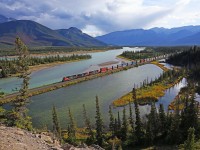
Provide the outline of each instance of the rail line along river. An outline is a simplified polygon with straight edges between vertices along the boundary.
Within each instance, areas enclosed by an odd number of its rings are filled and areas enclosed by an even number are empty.
[[[115,57],[120,54],[124,51],[140,51],[144,49],[145,48],[132,48],[124,47],[123,49],[111,50],[103,52],[89,53],[92,57],[91,59],[81,61],[77,62],[68,63],[56,66],[51,68],[45,69],[38,71],[32,73],[31,76],[30,84],[30,88],[39,87],[43,85],[45,85],[57,82],[62,80],[63,77],[66,76],[81,73],[85,71],[93,70],[97,68],[98,68],[98,64],[107,63],[105,62],[113,61],[117,61],[120,63],[122,62]],[[13,78],[0,79],[0,85],[1,91],[8,93],[13,93],[15,89],[19,87],[21,83],[21,80],[13,77]]]
[[[148,79],[153,79],[159,76],[163,71],[158,67],[152,64],[147,64],[142,66],[106,76],[105,76],[81,83],[42,94],[35,96],[31,97],[31,102],[28,107],[30,116],[32,117],[34,127],[40,128],[47,125],[49,127],[51,127],[52,123],[51,109],[53,104],[56,106],[58,115],[61,123],[61,126],[65,128],[67,127],[68,117],[67,111],[69,107],[73,113],[78,126],[79,127],[83,126],[82,105],[85,104],[86,106],[87,112],[94,125],[95,111],[95,96],[98,95],[99,99],[102,116],[105,124],[107,125],[109,120],[108,111],[109,106],[113,100],[118,98],[132,90],[134,84],[138,84],[148,77]],[[104,52],[96,53],[92,54],[93,59],[80,62],[72,63],[59,66],[48,69],[46,69],[47,72],[46,83],[54,82],[62,79],[63,75],[69,74],[73,74],[83,72],[88,69],[91,69],[88,66],[92,65],[92,68],[98,64],[110,61],[116,61],[116,56],[122,53],[125,49],[120,50],[115,50]],[[169,94],[168,91],[160,102],[164,99],[167,101],[164,102],[165,106],[176,96],[180,89],[184,85],[180,84],[181,85],[171,89]],[[42,79],[44,75],[43,70],[32,74],[33,79],[36,80],[37,78],[37,83],[33,85],[44,84],[44,82],[40,83],[39,77],[41,72]],[[140,106],[141,114],[146,114],[150,110],[149,106]],[[119,110],[120,112],[122,108],[114,108],[114,114],[115,116]],[[62,76],[56,75],[59,70],[62,74]],[[57,79],[52,79],[54,75]]]

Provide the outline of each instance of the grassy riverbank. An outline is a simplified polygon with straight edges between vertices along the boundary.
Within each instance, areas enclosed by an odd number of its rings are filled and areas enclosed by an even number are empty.
[[[60,61],[51,63],[43,64],[33,66],[29,66],[31,67],[29,68],[31,73],[32,72],[33,72],[45,69],[57,66],[63,64],[75,62],[81,61],[89,59],[90,58],[86,58],[84,59],[79,59],[67,61],[62,62]]]
[[[172,87],[181,81],[183,77],[178,75],[174,75],[178,77],[176,78],[172,77],[172,74],[171,74],[167,72],[171,72],[168,68],[164,67],[164,65],[158,63],[158,62],[154,62],[152,63],[158,66],[166,72],[159,78],[155,81],[147,85],[145,85],[137,89],[136,90],[137,99],[139,103],[140,104],[142,105],[150,103],[153,101],[157,101],[160,97],[164,96],[166,90]],[[124,106],[129,104],[129,102],[133,102],[132,96],[132,92],[130,92],[120,98],[113,101],[113,105],[116,107],[119,107]],[[179,70],[175,71],[178,72],[178,71]]]
[[[136,90],[137,99],[140,105],[142,105],[150,103],[153,101],[158,101],[159,98],[163,96],[164,96],[166,90],[172,87],[176,84],[180,82],[182,79],[182,77],[179,77],[178,79],[171,81],[165,80],[160,82],[153,85],[149,85],[149,86],[142,87]],[[113,104],[115,107],[119,107],[124,106],[129,104],[129,102],[133,102],[132,96],[132,92],[129,92],[129,93],[114,101]]]
[[[166,68],[162,63],[161,65],[158,61],[154,61],[150,63],[153,64],[159,67],[164,71],[165,71],[165,72],[169,70],[170,69]]]
[[[59,82],[48,85],[47,85],[40,87],[34,88],[29,90],[29,95],[28,95],[29,97],[37,95],[48,92],[54,90],[64,87],[65,87],[76,84],[82,82],[94,79],[100,77],[115,73],[125,70],[127,70],[134,67],[135,66],[128,66],[124,67],[121,67],[117,69],[106,71],[108,72],[102,73],[97,74],[84,77],[72,80],[72,81],[63,82]],[[3,104],[8,103],[15,100],[16,97],[18,93],[16,93],[12,94],[6,95],[2,98],[0,98],[0,105]]]
[[[127,58],[120,55],[118,55],[117,58],[123,59],[129,61],[134,61],[131,59]]]

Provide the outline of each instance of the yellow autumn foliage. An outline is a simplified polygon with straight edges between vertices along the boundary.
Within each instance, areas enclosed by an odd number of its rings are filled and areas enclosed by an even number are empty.
[[[165,95],[165,91],[170,88],[174,86],[175,84],[179,83],[182,78],[181,76],[180,78],[179,78],[172,82],[168,80],[163,81],[155,84],[151,86],[141,87],[143,88],[136,89],[137,101],[138,99],[139,104],[145,104],[149,103],[153,101],[156,101],[161,97]],[[129,102],[133,102],[132,96],[132,92],[129,92],[129,93],[116,100],[113,101],[113,105],[116,107],[119,107],[124,106],[129,104]]]

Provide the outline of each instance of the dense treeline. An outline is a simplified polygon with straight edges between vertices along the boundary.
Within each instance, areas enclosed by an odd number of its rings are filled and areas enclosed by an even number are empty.
[[[188,47],[148,47],[146,48],[145,49],[145,50],[138,52],[131,51],[127,51],[123,52],[120,56],[130,59],[134,59],[132,60],[138,59],[142,59],[155,57],[160,55],[169,54],[176,53],[188,50]]]
[[[140,52],[128,51],[124,51],[120,56],[130,59],[137,60],[135,59],[140,59],[151,58],[156,56],[156,52],[155,54],[152,50],[145,50]]]
[[[145,119],[140,116],[140,112],[136,93],[134,88],[133,91],[133,99],[135,99],[134,106],[130,104],[128,108],[124,108],[122,112],[118,112],[118,114],[116,117],[112,112],[112,108],[110,105],[108,114],[110,118],[110,122],[108,126],[105,126],[102,119],[101,112],[99,105],[99,100],[96,96],[96,103],[95,128],[92,128],[91,124],[84,104],[83,109],[83,120],[85,123],[85,130],[82,134],[86,135],[84,139],[80,139],[78,135],[79,130],[76,126],[75,120],[73,117],[72,113],[69,108],[69,123],[68,127],[67,132],[61,131],[61,135],[56,133],[60,133],[59,120],[54,107],[53,108],[53,123],[54,129],[58,139],[64,142],[68,142],[73,144],[77,144],[80,142],[84,142],[88,144],[97,144],[107,149],[121,149],[141,147],[149,147],[155,145],[161,146],[162,145],[175,146],[173,145],[186,144],[179,147],[186,149],[188,142],[190,145],[190,141],[187,141],[188,131],[193,131],[193,137],[195,134],[197,141],[200,137],[200,124],[198,118],[198,109],[193,97],[185,100],[185,105],[183,110],[178,110],[171,112],[165,113],[163,105],[156,106],[155,103],[151,103],[151,109],[150,113],[146,115]],[[199,145],[194,143],[194,147]],[[132,117],[135,116],[135,119]],[[67,133],[67,136],[64,134]]]
[[[118,49],[122,47],[115,46],[105,47],[63,47],[65,46],[61,47],[61,46],[54,47],[48,46],[50,47],[33,47],[29,48],[29,52],[32,54],[39,54],[43,53],[56,52],[56,53],[58,52],[62,53],[63,52],[70,52],[85,51],[102,50]],[[14,48],[10,47],[11,48],[0,48],[0,56],[10,56],[17,55],[17,53]]]
[[[193,80],[193,82],[197,82],[198,84],[198,86],[200,85],[200,47],[195,46],[191,48],[186,51],[182,52],[183,53],[178,53],[170,57],[167,61],[168,63],[179,66],[185,67],[187,69],[189,77],[188,79]],[[199,87],[198,88],[197,86],[197,91],[199,88]]]
[[[196,67],[200,62],[200,48],[196,46],[195,46],[191,48],[186,51],[182,52],[183,53],[178,53],[170,57],[167,61],[168,62],[174,65],[188,67]]]
[[[70,56],[58,56],[60,55],[54,56],[50,56],[41,58],[37,57],[30,57],[29,60],[28,65],[31,66],[42,64],[57,62],[62,62],[76,60],[86,59],[90,59],[91,57],[91,55],[74,55],[74,54]],[[2,77],[6,77],[10,75],[11,74],[17,74],[18,72],[17,63],[18,65],[18,59],[3,59],[1,60],[0,61],[0,65],[2,70],[1,71],[1,75]]]
[[[191,47],[187,46],[176,46],[172,47],[150,47],[148,48],[152,49],[157,52],[158,52],[173,53],[186,51]]]
[[[157,145],[157,146],[162,147],[163,145],[172,146],[182,144],[180,147],[186,150],[188,150],[188,147],[199,147],[200,129],[200,123],[198,119],[198,111],[196,102],[194,101],[194,97],[192,97],[185,99],[185,105],[183,110],[176,109],[178,110],[171,112],[165,113],[163,105],[156,106],[155,103],[151,103],[151,109],[149,114],[147,114],[145,118],[140,116],[140,111],[136,93],[134,87],[132,91],[133,94],[132,99],[134,99],[134,105],[129,104],[129,107],[126,108],[124,107],[122,112],[118,112],[118,115],[114,116],[112,106],[109,106],[109,110],[108,114],[104,113],[104,115],[108,115],[110,119],[110,122],[108,126],[105,125],[102,117],[102,113],[99,104],[99,100],[96,95],[96,104],[95,125],[92,125],[90,121],[91,118],[88,117],[87,110],[85,105],[83,105],[83,120],[86,126],[82,129],[77,128],[76,122],[70,107],[66,112],[68,111],[68,116],[69,120],[66,129],[61,129],[60,124],[59,117],[57,114],[57,110],[55,106],[53,106],[52,113],[53,125],[53,129],[52,131],[60,142],[65,143],[65,142],[70,143],[76,145],[82,142],[84,142],[89,145],[93,144],[97,144],[107,149],[117,149],[140,148],[149,147]],[[11,114],[0,109],[0,119],[3,124],[12,125],[10,123],[13,118],[6,115]]]

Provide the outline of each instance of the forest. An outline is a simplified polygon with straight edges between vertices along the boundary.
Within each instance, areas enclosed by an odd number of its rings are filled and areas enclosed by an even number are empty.
[[[66,117],[69,121],[65,128],[61,128],[59,118],[57,111],[56,105],[52,105],[52,128],[51,130],[55,137],[62,143],[70,143],[74,145],[77,145],[84,142],[89,145],[96,144],[108,150],[113,149],[123,150],[148,148],[153,149],[160,148],[192,150],[200,149],[200,123],[198,117],[199,105],[195,99],[195,95],[199,88],[199,78],[196,74],[199,69],[198,64],[199,59],[195,58],[199,53],[199,47],[193,47],[186,51],[181,51],[171,56],[166,62],[176,65],[180,60],[183,71],[179,72],[171,71],[164,74],[154,82],[148,82],[151,84],[157,84],[158,81],[167,78],[174,82],[173,77],[178,77],[183,74],[188,83],[187,88],[192,90],[189,92],[186,91],[186,96],[179,97],[178,101],[174,104],[175,109],[166,111],[164,107],[161,103],[158,107],[154,101],[148,104],[151,106],[150,113],[143,117],[141,115],[139,107],[140,99],[137,91],[137,87],[133,87],[132,92],[131,99],[127,107],[123,107],[123,110],[118,112],[116,116],[113,113],[113,105],[108,106],[109,108],[109,112],[102,112],[100,105],[100,100],[97,95],[94,101],[96,105],[95,110],[96,110],[95,117],[95,122],[91,122],[91,119],[87,113],[87,106],[83,105],[82,119],[85,124],[84,128],[78,128],[76,122],[76,118],[73,117],[73,108],[68,108]],[[13,110],[6,110],[0,107],[0,119],[1,123],[10,126],[16,126],[23,129],[33,131],[31,119],[27,112],[27,105],[29,102],[28,95],[29,72],[28,74],[29,65],[28,50],[20,39],[17,38],[15,43],[19,54],[19,57],[16,64],[19,69],[19,77],[23,79],[23,84],[20,90],[20,95],[12,102]],[[105,125],[102,115],[106,115],[109,116],[109,125]],[[182,109],[179,108],[179,100],[183,101],[184,105]],[[142,85],[147,86],[147,83]],[[183,61],[181,60],[190,60],[188,61]]]
[[[57,46],[42,46],[40,47],[30,47],[29,49],[29,53],[34,54],[52,53],[66,53],[71,52],[86,51],[90,52],[91,51],[100,50],[105,51],[103,50],[118,49],[122,48],[118,46],[101,47],[73,47]],[[11,47],[7,48],[0,48],[0,56],[13,56],[18,55],[14,47]]]
[[[140,59],[150,58],[155,57],[161,55],[176,53],[188,50],[188,47],[147,47],[142,51],[137,52],[133,51],[125,51],[120,55],[118,56],[123,57],[124,57],[124,58],[133,60]]]
[[[60,55],[54,56],[37,57],[30,57],[28,63],[29,66],[33,66],[42,64],[46,64],[56,62],[62,62],[73,61],[77,60],[90,59],[91,57],[92,56],[87,54],[83,55],[78,55],[72,54],[74,55],[66,56],[58,56]],[[18,60],[16,59],[9,59],[5,58],[0,60],[0,64],[1,70],[0,77],[3,78],[10,76],[10,75],[19,73],[18,70],[17,66]]]

